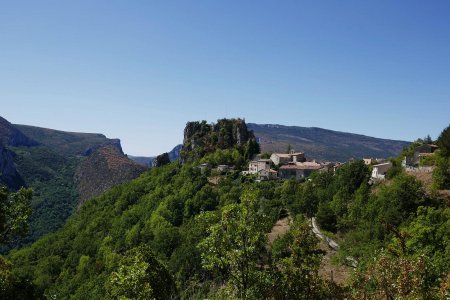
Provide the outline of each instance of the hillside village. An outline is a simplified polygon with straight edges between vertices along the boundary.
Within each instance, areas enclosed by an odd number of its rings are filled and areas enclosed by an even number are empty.
[[[15,274],[4,293],[0,288],[0,299],[17,299],[18,292],[25,294],[18,299],[40,299],[39,294],[54,294],[61,298],[86,299],[85,295],[93,295],[91,299],[102,299],[105,294],[115,295],[117,278],[148,265],[143,281],[153,288],[148,299],[363,299],[360,294],[377,295],[387,281],[360,281],[374,274],[394,274],[390,282],[407,282],[407,295],[422,295],[422,290],[416,290],[418,279],[432,282],[422,296],[410,299],[439,299],[426,297],[430,293],[439,295],[441,281],[448,277],[449,249],[448,245],[449,187],[448,161],[450,156],[450,126],[436,142],[437,146],[422,140],[412,143],[394,158],[386,159],[365,158],[349,160],[343,163],[314,160],[314,152],[288,148],[287,153],[261,151],[254,135],[240,119],[221,119],[218,123],[190,122],[186,126],[181,159],[171,162],[168,153],[156,157],[152,168],[136,179],[117,186],[102,195],[85,201],[77,211],[75,217],[60,229],[43,237],[28,247],[12,251],[4,260],[7,274]],[[251,285],[255,292],[250,298],[239,297],[241,288],[234,280],[233,274],[239,274],[241,263],[247,263],[252,274],[259,274]],[[81,162],[89,164],[89,169],[107,173],[94,153]],[[425,173],[435,186],[436,193],[426,193],[429,186],[418,176]],[[223,269],[217,266],[217,262],[223,258],[230,258]],[[231,297],[220,298],[224,289],[229,289]],[[315,295],[300,298],[296,295],[316,291]],[[398,239],[408,247],[406,251],[398,247]],[[105,162],[117,167],[116,159]],[[402,236],[404,232],[413,238],[407,240]],[[421,261],[420,257],[429,257],[430,261]],[[272,297],[286,292],[286,297]],[[201,276],[210,276],[194,283]],[[241,255],[245,251],[249,253],[248,258]],[[22,289],[21,282],[30,283]],[[303,281],[308,276],[312,281]]]
[[[298,181],[304,179],[314,172],[335,172],[337,168],[346,163],[338,162],[330,162],[311,160],[307,160],[305,153],[290,149],[288,153],[271,153],[269,158],[263,158],[261,154],[256,155],[254,159],[250,161],[246,170],[241,171],[241,175],[252,177],[257,181],[294,179]],[[401,163],[401,167],[407,172],[420,172],[431,173],[435,167],[428,165],[427,159],[431,158],[433,154],[438,148],[438,146],[430,143],[424,143],[413,148],[412,154],[403,156]],[[394,165],[392,160],[381,158],[362,158],[364,164],[371,167],[371,182],[380,181],[386,179],[387,172],[392,169]],[[221,164],[214,169],[217,176],[235,170],[235,166]],[[199,167],[204,174],[213,167],[208,163],[202,163]],[[211,182],[217,184],[219,178],[215,176]],[[267,153],[263,156],[269,156]]]

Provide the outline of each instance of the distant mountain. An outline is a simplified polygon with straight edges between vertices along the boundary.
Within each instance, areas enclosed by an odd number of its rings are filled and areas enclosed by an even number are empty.
[[[15,124],[14,126],[27,136],[37,141],[42,145],[47,147],[63,155],[88,155],[95,149],[105,145],[114,144],[118,147],[120,147],[120,139],[112,139],[106,138],[104,134],[90,133],[86,133],[68,132],[32,126]]]
[[[313,127],[286,126],[273,124],[259,124],[249,123],[247,125],[254,133],[261,147],[261,152],[285,152],[289,145],[297,151],[305,152],[307,158],[312,159],[332,161],[346,161],[352,158],[372,157],[377,158],[385,158],[398,155],[402,150],[411,143],[403,141],[376,138],[363,135],[336,131]]]
[[[0,117],[0,144],[7,146],[36,146],[38,143],[24,134],[17,128],[4,118]]]
[[[16,241],[14,245],[26,244],[32,242],[42,235],[54,231],[60,227],[79,205],[91,197],[99,195],[115,185],[135,178],[145,171],[143,167],[129,159],[122,151],[119,139],[110,139],[101,134],[68,132],[25,125],[15,125],[0,117],[0,183],[5,185],[12,189],[17,189],[21,186],[28,186],[32,188],[34,193],[32,203],[33,212],[30,221],[30,235],[20,241]]]
[[[139,164],[148,168],[151,168],[153,162],[156,157],[156,156],[149,157],[139,156],[134,156],[128,155],[129,158]],[[171,162],[179,159],[180,157],[180,153],[182,146],[181,144],[175,146],[168,154]]]

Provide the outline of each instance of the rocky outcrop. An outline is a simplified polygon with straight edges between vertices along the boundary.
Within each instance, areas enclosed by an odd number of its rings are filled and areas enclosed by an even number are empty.
[[[170,160],[169,155],[167,152],[157,156],[153,161],[152,163],[152,167],[159,167],[170,163]]]
[[[79,206],[87,200],[93,197],[98,196],[114,186],[133,179],[137,177],[146,170],[146,168],[136,163],[130,159],[115,145],[107,145],[97,149],[86,158],[83,161],[79,166],[75,175],[75,182],[79,195]]]
[[[213,152],[217,149],[226,149],[236,147],[245,147],[248,142],[256,140],[252,131],[248,130],[245,120],[237,118],[239,119],[220,119],[214,124],[209,124],[205,121],[197,122],[187,122],[184,132],[184,140],[180,155],[183,162],[191,161],[203,157],[205,154]]]
[[[0,117],[0,144],[7,146],[11,146],[15,147],[22,146],[35,146],[39,143],[24,134],[18,129],[4,118]]]
[[[14,163],[13,156],[15,154],[1,145],[0,146],[0,184],[6,185],[9,189],[13,190],[17,190],[26,184],[18,172]]]

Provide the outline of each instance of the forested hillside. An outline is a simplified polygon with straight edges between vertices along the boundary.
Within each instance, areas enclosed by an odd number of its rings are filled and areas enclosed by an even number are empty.
[[[82,299],[167,299],[171,298],[194,299],[345,299],[443,299],[448,295],[450,255],[450,209],[437,193],[428,193],[418,180],[398,169],[390,174],[386,183],[369,184],[370,167],[358,160],[339,167],[335,174],[326,172],[313,173],[306,181],[276,181],[256,182],[250,177],[242,177],[239,168],[219,176],[218,183],[211,183],[208,172],[200,172],[199,162],[207,162],[213,165],[245,161],[248,146],[234,143],[228,148],[209,149],[208,155],[202,157],[183,164],[177,162],[154,168],[132,181],[113,188],[102,196],[91,199],[57,232],[43,237],[29,247],[12,251],[3,265],[1,274],[7,284],[2,291],[4,298],[24,299],[46,297]],[[318,238],[312,233],[307,219],[315,216],[325,234],[338,240],[342,246],[337,256],[342,264],[349,264],[349,258],[358,265],[348,282],[341,285],[318,275],[323,253],[318,247]],[[277,239],[269,247],[267,235],[278,218],[287,215],[293,220],[290,231]]]
[[[4,184],[12,190],[18,190],[21,186],[32,187],[34,195],[31,202],[32,212],[29,232],[26,236],[14,239],[7,245],[0,245],[0,251],[4,252],[11,248],[30,243],[45,234],[53,232],[62,226],[67,219],[83,201],[93,196],[98,195],[115,185],[135,178],[145,170],[125,156],[122,151],[120,140],[107,138],[101,134],[67,132],[25,125],[15,125],[0,117],[0,184]],[[93,160],[98,164],[94,168],[91,164]]]

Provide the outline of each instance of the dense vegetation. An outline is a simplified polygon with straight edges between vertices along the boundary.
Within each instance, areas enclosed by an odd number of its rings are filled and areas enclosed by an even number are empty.
[[[434,193],[427,193],[421,182],[401,170],[392,174],[389,181],[370,185],[369,180],[370,168],[360,160],[345,164],[334,173],[313,173],[305,182],[287,181],[254,182],[251,178],[242,177],[239,170],[220,175],[218,185],[209,183],[207,171],[202,173],[198,166],[202,161],[213,164],[246,162],[246,148],[234,145],[229,148],[212,150],[202,157],[183,164],[173,163],[147,171],[137,179],[114,188],[101,196],[90,200],[57,232],[43,237],[29,247],[12,251],[0,264],[10,283],[1,290],[5,298],[13,298],[134,299],[168,299],[172,298],[195,299],[318,299],[335,298],[440,299],[448,295],[450,255],[450,207]],[[314,215],[319,224],[342,242],[340,254],[341,263],[346,264],[350,258],[357,261],[357,268],[349,281],[343,287],[321,277],[318,272],[323,253],[318,247],[318,240],[311,231],[307,219]],[[287,211],[293,221],[290,232],[269,245],[267,235],[276,220]]]
[[[27,235],[14,239],[7,245],[0,245],[0,253],[6,253],[9,249],[29,244],[36,240],[43,235],[53,232],[60,228],[83,200],[99,194],[114,185],[137,177],[145,169],[129,159],[123,154],[119,140],[106,138],[103,134],[75,133],[22,125],[14,125],[0,117],[0,141],[5,144],[0,146],[0,182],[13,190],[17,190],[22,186],[33,188],[34,196],[31,202],[32,213],[29,225],[30,230]]]
[[[20,148],[12,148],[16,154],[15,162],[20,173],[29,186],[33,188],[34,194],[32,199],[31,206],[33,212],[30,221],[30,230],[29,234],[17,243],[26,244],[35,240],[46,233],[53,232],[62,226],[67,219],[73,212],[77,204],[77,194],[74,186],[73,179],[77,165],[80,159],[75,157],[69,158],[59,155],[45,147],[37,146],[38,147]]]

